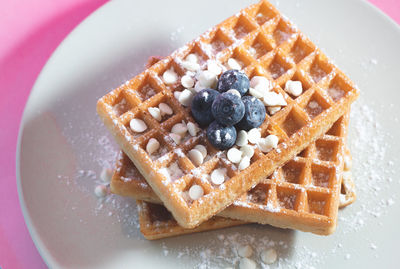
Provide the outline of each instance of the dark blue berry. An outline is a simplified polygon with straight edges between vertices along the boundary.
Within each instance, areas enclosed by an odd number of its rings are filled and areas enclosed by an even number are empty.
[[[216,148],[222,150],[231,148],[234,144],[235,144],[237,135],[236,130],[233,126],[225,126],[215,121],[208,126],[207,131],[207,137],[210,143]]]
[[[250,82],[249,79],[246,74],[237,70],[233,69],[225,72],[221,75],[218,81],[217,86],[217,90],[222,93],[227,91],[231,89],[235,89],[239,91],[242,96],[247,92],[250,86]]]
[[[228,126],[234,125],[240,121],[243,118],[245,111],[244,105],[241,99],[238,95],[231,93],[226,92],[217,96],[214,101],[212,105],[212,113],[216,121],[223,125]]]
[[[211,108],[214,101],[216,97],[221,94],[217,91],[212,89],[203,89],[195,95],[192,101],[191,106],[191,111],[194,118],[198,124],[202,127],[204,127],[208,125],[212,122],[214,121],[214,116],[212,115]]]
[[[246,130],[247,131],[251,129],[259,127],[264,121],[266,116],[266,112],[264,104],[257,98],[252,96],[243,96],[242,99],[245,109],[244,117],[242,119],[236,126],[240,129]]]

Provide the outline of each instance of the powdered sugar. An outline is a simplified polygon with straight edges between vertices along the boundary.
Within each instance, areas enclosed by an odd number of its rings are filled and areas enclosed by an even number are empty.
[[[380,199],[380,193],[390,188],[389,182],[393,176],[393,164],[385,160],[388,145],[386,141],[390,140],[390,134],[384,131],[377,118],[377,114],[369,106],[360,104],[362,102],[354,104],[351,113],[351,124],[352,126],[350,136],[355,137],[350,144],[351,153],[357,153],[354,159],[353,166],[353,174],[355,174],[355,181],[358,199],[362,201],[361,205],[355,205],[354,207],[357,211],[354,218],[338,218],[347,226],[344,230],[346,233],[361,229],[370,219],[379,217],[383,214],[387,214],[388,207],[394,204],[395,197],[387,197],[384,199]]]

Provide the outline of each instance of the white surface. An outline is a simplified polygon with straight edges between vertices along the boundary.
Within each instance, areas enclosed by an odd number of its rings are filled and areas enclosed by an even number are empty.
[[[43,70],[36,83],[25,110],[20,132],[17,156],[17,171],[20,196],[25,218],[34,241],[47,264],[53,268],[176,268],[238,266],[238,257],[229,253],[237,245],[250,244],[257,252],[274,244],[278,252],[279,260],[273,266],[284,268],[302,267],[329,268],[395,268],[398,252],[400,212],[398,175],[400,171],[398,154],[400,150],[398,121],[400,89],[398,89],[400,32],[396,25],[368,4],[357,0],[320,1],[316,0],[280,1],[278,7],[322,48],[360,87],[362,94],[356,106],[364,105],[373,110],[385,136],[377,140],[376,148],[366,142],[365,147],[352,146],[369,138],[357,135],[356,125],[352,125],[349,139],[353,153],[355,181],[360,190],[356,204],[340,212],[339,226],[335,234],[327,237],[254,225],[245,226],[152,242],[144,240],[138,229],[135,203],[131,200],[111,196],[100,202],[93,193],[94,186],[100,182],[102,167],[112,167],[116,149],[95,113],[96,99],[141,71],[150,55],[166,55],[204,31],[254,1],[203,1],[201,5],[191,1],[158,1],[156,8],[154,1],[111,1],[88,18],[60,45]],[[371,158],[383,146],[387,153]],[[358,109],[353,115],[352,121],[362,115],[357,113],[364,110]],[[380,217],[373,217],[373,213],[380,213]],[[364,160],[370,160],[366,167]]]

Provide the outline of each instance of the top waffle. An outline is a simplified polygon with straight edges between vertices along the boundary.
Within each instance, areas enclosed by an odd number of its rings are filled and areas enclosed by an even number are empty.
[[[262,1],[245,9],[221,23],[124,84],[103,97],[98,102],[97,111],[123,150],[130,158],[182,227],[191,228],[214,215],[229,205],[242,194],[247,191],[269,175],[277,168],[292,158],[309,144],[328,130],[331,126],[348,108],[358,95],[358,91],[350,80],[309,40],[267,1]],[[225,152],[214,149],[205,138],[203,130],[193,137],[188,135],[178,144],[169,135],[173,126],[180,122],[195,122],[191,116],[190,111],[174,98],[174,92],[184,90],[179,83],[166,85],[162,78],[166,70],[173,70],[180,78],[187,71],[182,64],[188,54],[196,54],[203,69],[207,66],[207,60],[214,60],[226,67],[229,58],[236,59],[250,79],[254,76],[264,76],[273,82],[273,91],[282,95],[288,104],[272,116],[268,113],[264,122],[260,127],[262,138],[272,133],[280,139],[276,149],[265,154],[256,148],[248,168],[241,170],[232,170],[227,181],[218,186],[213,185],[205,176],[218,167],[226,167]],[[207,148],[208,156],[202,165],[196,167],[187,156],[188,151],[199,144],[203,145]],[[169,104],[174,113],[163,116],[159,122],[150,115],[147,108],[156,107],[161,103]],[[298,98],[288,94],[282,89],[287,80],[301,81],[304,91]],[[202,186],[205,195],[194,201],[187,198],[187,192],[193,184]],[[145,132],[137,133],[131,129],[129,123],[134,118],[143,120],[148,127]],[[150,138],[155,138],[161,145],[157,153],[150,156],[145,149]]]

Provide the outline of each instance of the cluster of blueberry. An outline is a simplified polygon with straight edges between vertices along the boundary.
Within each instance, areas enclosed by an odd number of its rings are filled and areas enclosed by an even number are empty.
[[[249,95],[245,95],[248,91],[250,87],[250,82],[248,77],[243,73],[237,70],[233,69],[221,74],[217,84],[217,90],[208,88],[202,90],[195,95],[192,101],[191,107],[192,115],[199,125],[204,128],[207,127],[207,137],[211,144],[215,147],[222,150],[231,148],[235,143],[238,129],[247,131],[251,129],[259,127],[264,121],[266,116],[266,112],[264,104],[257,98]]]

